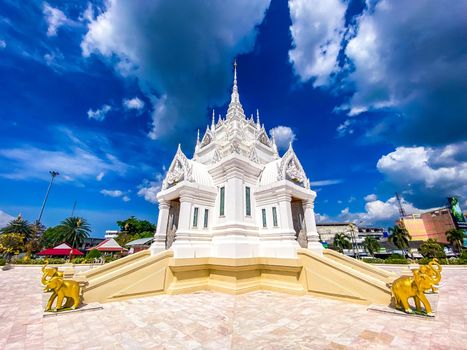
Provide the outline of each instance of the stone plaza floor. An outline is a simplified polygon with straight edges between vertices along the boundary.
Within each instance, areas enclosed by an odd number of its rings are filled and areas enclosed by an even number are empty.
[[[450,349],[467,349],[467,268],[445,267],[436,318],[432,319],[402,316],[368,310],[366,306],[309,296],[300,297],[270,292],[257,292],[236,296],[205,291],[192,294],[171,296],[165,295],[104,304],[102,310],[80,312],[43,318],[41,275],[40,267],[17,267],[8,271],[0,271],[0,349],[235,349]]]

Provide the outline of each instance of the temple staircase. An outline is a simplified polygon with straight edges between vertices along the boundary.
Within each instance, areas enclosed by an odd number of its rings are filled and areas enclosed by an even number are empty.
[[[267,258],[263,257],[234,259],[213,257],[186,259],[174,259],[172,251],[168,250],[152,256],[149,250],[139,252],[88,271],[79,273],[74,278],[86,284],[83,295],[84,302],[107,302],[160,294],[170,294],[189,293],[200,290],[210,290],[234,294],[239,294],[259,290],[268,290],[298,295],[313,295],[365,304],[378,304],[389,305],[391,298],[390,284],[398,276],[389,272],[330,250],[324,250],[322,256],[307,249],[302,248],[297,251],[297,259]]]

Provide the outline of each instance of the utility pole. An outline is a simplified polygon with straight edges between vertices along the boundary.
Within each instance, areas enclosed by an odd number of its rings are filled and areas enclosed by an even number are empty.
[[[59,173],[55,171],[49,171],[51,178],[46,194],[42,205],[39,217],[37,221],[40,222],[40,221],[42,217],[45,206],[53,183],[54,178],[59,175]]]
[[[74,214],[76,207],[77,202],[75,199],[73,206],[71,216],[72,218],[74,215]]]

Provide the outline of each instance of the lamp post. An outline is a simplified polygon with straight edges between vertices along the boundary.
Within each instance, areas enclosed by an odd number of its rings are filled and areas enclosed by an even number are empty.
[[[42,205],[39,217],[37,221],[40,222],[40,221],[42,217],[45,206],[53,183],[55,177],[59,175],[59,173],[55,171],[49,171],[51,178],[46,194]]]

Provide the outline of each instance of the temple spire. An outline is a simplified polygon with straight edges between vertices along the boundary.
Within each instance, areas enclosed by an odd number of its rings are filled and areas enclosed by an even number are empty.
[[[242,105],[241,105],[238,91],[237,80],[237,63],[235,59],[234,66],[234,73],[233,86],[231,96],[231,101],[230,101],[227,113],[227,119],[231,119],[229,118],[236,116],[241,118],[245,118],[245,116]]]
[[[200,142],[200,131],[198,127],[197,134],[197,146]]]
[[[258,129],[260,129],[261,126],[260,121],[259,109],[257,109],[256,112],[257,122],[256,120],[257,128]]]
[[[213,108],[212,113],[212,117],[211,130],[214,131],[215,127],[215,111]]]

